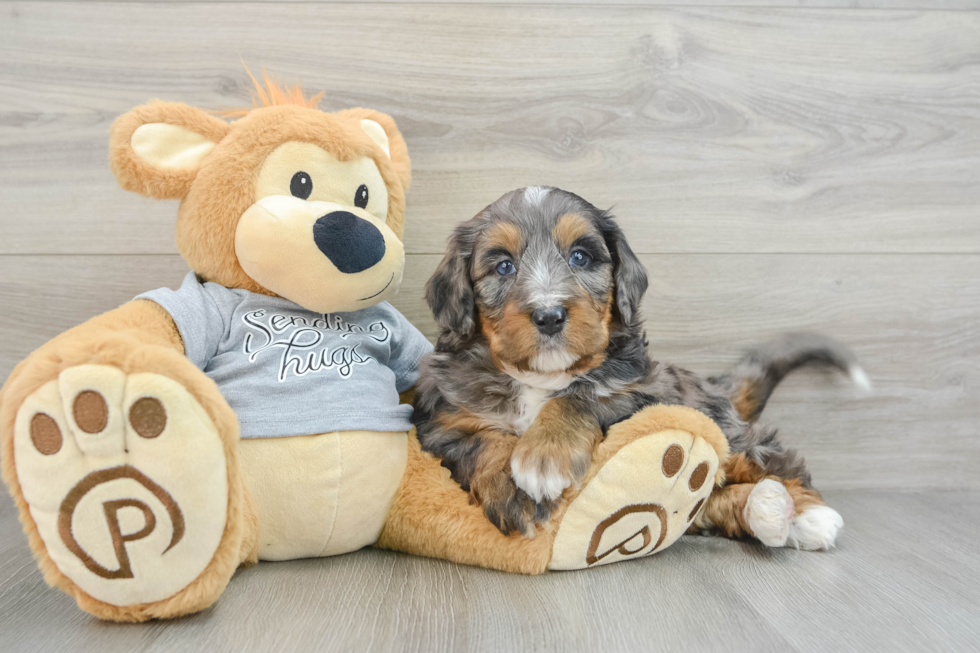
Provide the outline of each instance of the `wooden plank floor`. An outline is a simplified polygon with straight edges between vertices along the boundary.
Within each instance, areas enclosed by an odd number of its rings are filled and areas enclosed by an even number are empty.
[[[789,330],[814,329],[853,345],[877,387],[861,396],[843,381],[816,372],[794,376],[778,390],[765,415],[808,457],[815,479],[847,521],[840,548],[826,555],[779,551],[715,539],[686,539],[653,559],[579,573],[524,578],[377,551],[321,560],[268,564],[240,572],[216,607],[180,622],[127,626],[99,623],[77,610],[69,598],[43,586],[6,496],[0,498],[0,650],[401,650],[974,651],[980,649],[980,565],[974,551],[980,530],[980,155],[980,0],[624,0],[376,2],[0,2],[0,380],[30,351],[58,333],[151,287],[177,285],[186,270],[172,240],[177,203],[151,201],[120,191],[107,166],[107,131],[114,117],[153,96],[220,110],[250,102],[240,60],[326,93],[325,110],[365,105],[392,113],[405,134],[413,160],[414,184],[408,196],[406,282],[395,304],[431,338],[435,331],[421,294],[452,227],[513,187],[543,183],[565,187],[616,213],[652,277],[644,308],[653,355],[706,374],[726,368],[749,343]]]
[[[194,650],[214,652],[371,651],[502,651],[625,652],[632,651],[875,652],[976,651],[980,646],[980,560],[973,550],[980,533],[980,493],[932,492],[903,493],[865,490],[832,492],[826,498],[842,512],[846,523],[838,548],[828,553],[769,550],[757,545],[703,537],[687,537],[655,557],[590,570],[524,577],[370,549],[335,558],[268,563],[238,572],[216,606],[198,615],[171,622],[131,625],[105,624],[77,610],[69,597],[45,586],[19,530],[9,498],[0,499],[0,619],[3,650],[22,653],[56,650],[87,652]]]

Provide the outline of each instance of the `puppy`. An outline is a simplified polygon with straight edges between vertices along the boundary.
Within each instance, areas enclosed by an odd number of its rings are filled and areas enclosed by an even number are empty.
[[[776,384],[792,369],[812,361],[859,373],[851,353],[832,341],[814,336],[791,336],[753,353],[729,374],[705,380],[685,370],[650,360],[639,309],[647,284],[647,274],[610,215],[573,194],[556,188],[531,187],[510,192],[455,229],[446,254],[427,286],[426,297],[441,333],[434,353],[422,361],[413,417],[422,448],[434,454],[502,532],[533,536],[536,525],[546,523],[564,489],[579,483],[590,466],[592,451],[609,426],[652,404],[683,404],[699,410],[716,421],[729,440],[732,456],[726,468],[729,484],[712,494],[693,527],[736,537],[751,534],[770,546],[792,545],[813,550],[832,546],[842,520],[810,486],[810,477],[799,454],[780,445],[774,429],[753,423]]]

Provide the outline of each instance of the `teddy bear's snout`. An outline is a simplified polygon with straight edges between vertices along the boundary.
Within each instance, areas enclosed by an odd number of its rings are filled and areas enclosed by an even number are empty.
[[[313,226],[313,237],[318,248],[341,273],[351,274],[361,272],[372,267],[382,260],[386,251],[385,241],[381,232],[369,222],[347,211],[334,211],[317,219]]]

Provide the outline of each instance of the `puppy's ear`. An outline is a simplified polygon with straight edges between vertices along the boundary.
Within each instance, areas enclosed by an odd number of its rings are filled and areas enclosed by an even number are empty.
[[[615,224],[610,216],[605,215],[604,230],[608,246],[612,254],[614,265],[615,303],[624,324],[630,326],[640,319],[640,304],[648,286],[648,277],[645,269],[627,242],[624,234],[619,226]]]
[[[475,295],[469,271],[469,261],[472,245],[466,243],[463,231],[465,225],[459,225],[450,240],[447,253],[426,285],[426,298],[441,333],[449,332],[464,340],[472,336],[475,326]]]
[[[184,104],[155,101],[136,108],[122,115],[113,123],[110,134],[110,166],[123,189],[159,199],[182,199],[187,193],[204,159],[227,134],[230,128],[229,124],[201,110]]]

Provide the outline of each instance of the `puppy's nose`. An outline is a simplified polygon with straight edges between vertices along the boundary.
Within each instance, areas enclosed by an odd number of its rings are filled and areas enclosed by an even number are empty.
[[[540,333],[547,335],[554,335],[558,333],[562,330],[567,319],[567,312],[565,308],[560,306],[544,308],[536,309],[532,314],[532,320]]]
[[[321,217],[313,224],[313,236],[316,245],[341,272],[350,274],[360,272],[373,266],[383,258],[386,250],[383,234],[369,222],[347,211],[335,211]]]

